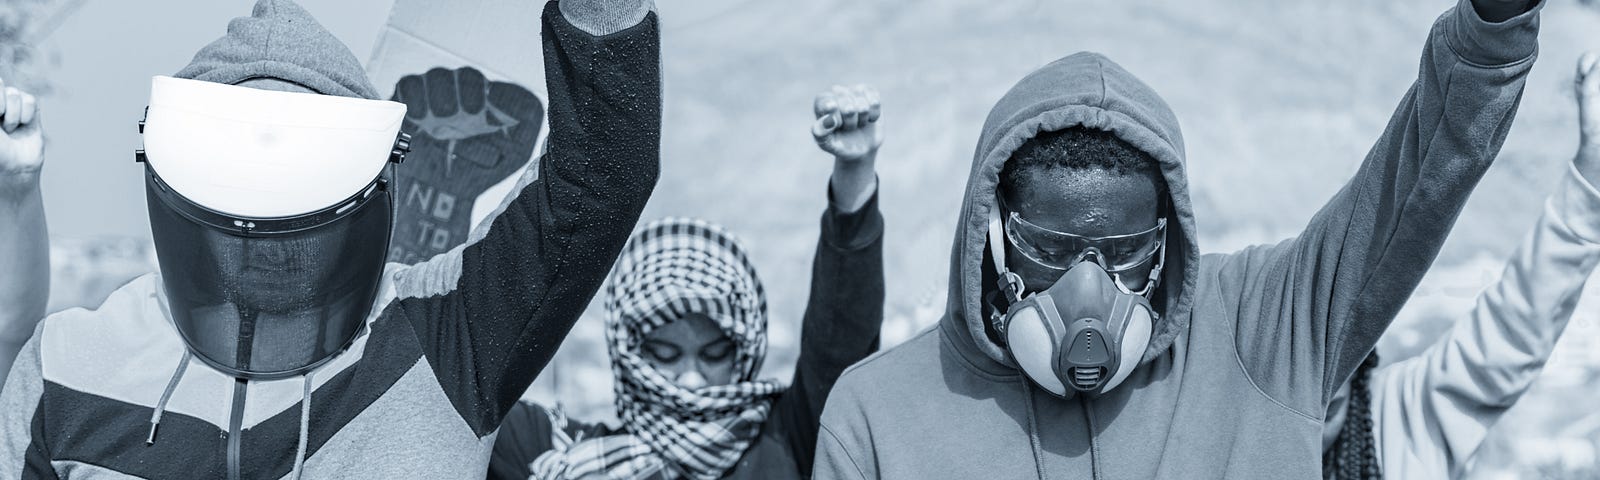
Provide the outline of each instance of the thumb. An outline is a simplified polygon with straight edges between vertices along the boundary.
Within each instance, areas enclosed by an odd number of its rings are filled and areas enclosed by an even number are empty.
[[[42,129],[42,112],[36,109],[33,113],[32,118],[28,120],[28,122],[20,125],[15,131],[26,134],[31,134],[38,132]]]
[[[812,134],[818,141],[822,140],[841,126],[842,120],[839,112],[835,111],[817,118],[814,122],[811,129]]]

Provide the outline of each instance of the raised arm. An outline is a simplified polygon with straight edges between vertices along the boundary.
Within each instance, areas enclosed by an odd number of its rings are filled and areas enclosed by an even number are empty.
[[[537,170],[525,173],[514,197],[502,205],[482,237],[396,275],[397,300],[389,307],[410,320],[431,367],[454,405],[480,436],[492,431],[549,360],[597,290],[635,224],[658,178],[661,110],[658,26],[648,0],[566,0],[548,3],[543,14],[543,48],[549,100],[548,116],[551,132]]]
[[[0,386],[4,382],[15,358],[33,333],[35,325],[43,318],[47,305],[50,279],[48,238],[39,180],[42,167],[44,142],[35,97],[0,81],[0,126],[5,132],[0,137]]]
[[[1316,214],[1300,236],[1274,246],[1251,249],[1233,257],[1223,267],[1223,278],[1238,279],[1236,284],[1222,287],[1237,301],[1237,348],[1248,372],[1272,394],[1308,412],[1318,412],[1367,355],[1433,261],[1468,196],[1499,151],[1518,105],[1536,50],[1539,2],[1463,0],[1434,23],[1423,50],[1419,75],[1352,179]]]
[[[1385,466],[1419,464],[1422,470],[1457,475],[1484,440],[1487,431],[1535,381],[1573,314],[1586,282],[1600,261],[1600,179],[1600,70],[1595,64],[1600,55],[1590,54],[1579,64],[1579,93],[1584,145],[1555,193],[1549,197],[1535,226],[1511,258],[1499,281],[1480,294],[1472,314],[1458,322],[1446,337],[1419,356],[1379,369],[1372,378],[1374,423]],[[1404,472],[1394,472],[1395,477],[1405,477]]]
[[[811,131],[820,148],[834,157],[829,192],[829,206],[821,220],[821,232],[813,262],[809,299],[803,318],[800,351],[792,384],[774,406],[764,434],[779,435],[790,448],[803,477],[810,477],[824,402],[843,370],[876,351],[883,320],[884,284],[882,249],[883,221],[877,205],[876,153],[884,138],[876,123],[880,116],[877,91],[860,85],[850,88],[838,87],[817,96],[814,107],[817,118]]]

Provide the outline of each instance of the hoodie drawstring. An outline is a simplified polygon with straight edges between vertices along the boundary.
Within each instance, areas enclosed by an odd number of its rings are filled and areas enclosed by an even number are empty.
[[[164,391],[156,405],[150,420],[150,429],[147,437],[146,446],[154,444],[159,424],[167,404],[184,374],[187,366],[191,359],[191,354],[186,348],[180,361]]]
[[[293,470],[293,478],[298,480],[302,478],[304,461],[307,449],[307,443],[309,428],[311,397],[313,382],[312,374],[308,372],[303,378],[304,382],[303,386],[302,403],[296,454]],[[161,418],[165,412],[166,406],[185,373],[188,365],[192,357],[190,352],[186,349],[179,364],[175,370],[164,391],[157,403],[150,419],[150,428],[146,442],[146,446],[154,444]]]
[[[303,377],[304,381],[302,404],[298,440],[293,472],[294,480],[300,480],[303,472],[303,465],[306,456],[313,380],[311,372],[307,372]]]
[[[298,480],[302,478],[304,461],[307,449],[312,388],[313,384],[312,374],[308,372],[303,378],[304,379],[300,420],[295,461],[293,467],[293,479]],[[156,405],[150,419],[150,428],[146,442],[147,446],[154,444],[161,418],[165,412],[166,406],[185,373],[192,355],[186,348],[183,356]]]

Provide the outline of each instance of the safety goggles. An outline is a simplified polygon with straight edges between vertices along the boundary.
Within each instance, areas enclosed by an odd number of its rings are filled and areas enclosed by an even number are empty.
[[[1008,241],[1017,252],[1037,264],[1052,269],[1064,271],[1092,256],[1107,272],[1115,275],[1140,267],[1156,257],[1164,242],[1166,229],[1166,218],[1160,218],[1152,228],[1135,233],[1100,237],[1086,236],[1052,230],[1028,222],[1015,212],[1011,212],[1004,223],[1004,229]]]

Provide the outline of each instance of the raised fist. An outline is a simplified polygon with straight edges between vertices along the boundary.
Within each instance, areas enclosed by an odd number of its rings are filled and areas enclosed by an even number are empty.
[[[468,66],[453,70],[434,68],[421,75],[408,75],[398,80],[393,100],[405,103],[408,108],[403,130],[412,135],[411,151],[398,169],[398,212],[389,260],[410,264],[425,260],[465,242],[470,229],[473,204],[485,190],[518,171],[533,155],[545,113],[542,103],[532,92],[516,84],[487,80],[480,71]]]
[[[1579,113],[1580,147],[1575,162],[1579,171],[1591,184],[1600,185],[1600,52],[1588,52],[1579,59],[1576,77],[1576,94]]]
[[[880,117],[879,94],[875,89],[859,84],[852,87],[834,86],[831,90],[818,94],[814,101],[814,113],[817,118],[812,127],[812,135],[821,149],[842,161],[858,161],[874,155],[885,139],[875,123]]]
[[[44,142],[35,97],[14,87],[5,86],[4,81],[0,79],[0,93],[4,98],[0,100],[0,127],[5,132],[0,137],[0,190],[10,191],[36,185],[43,161]]]

